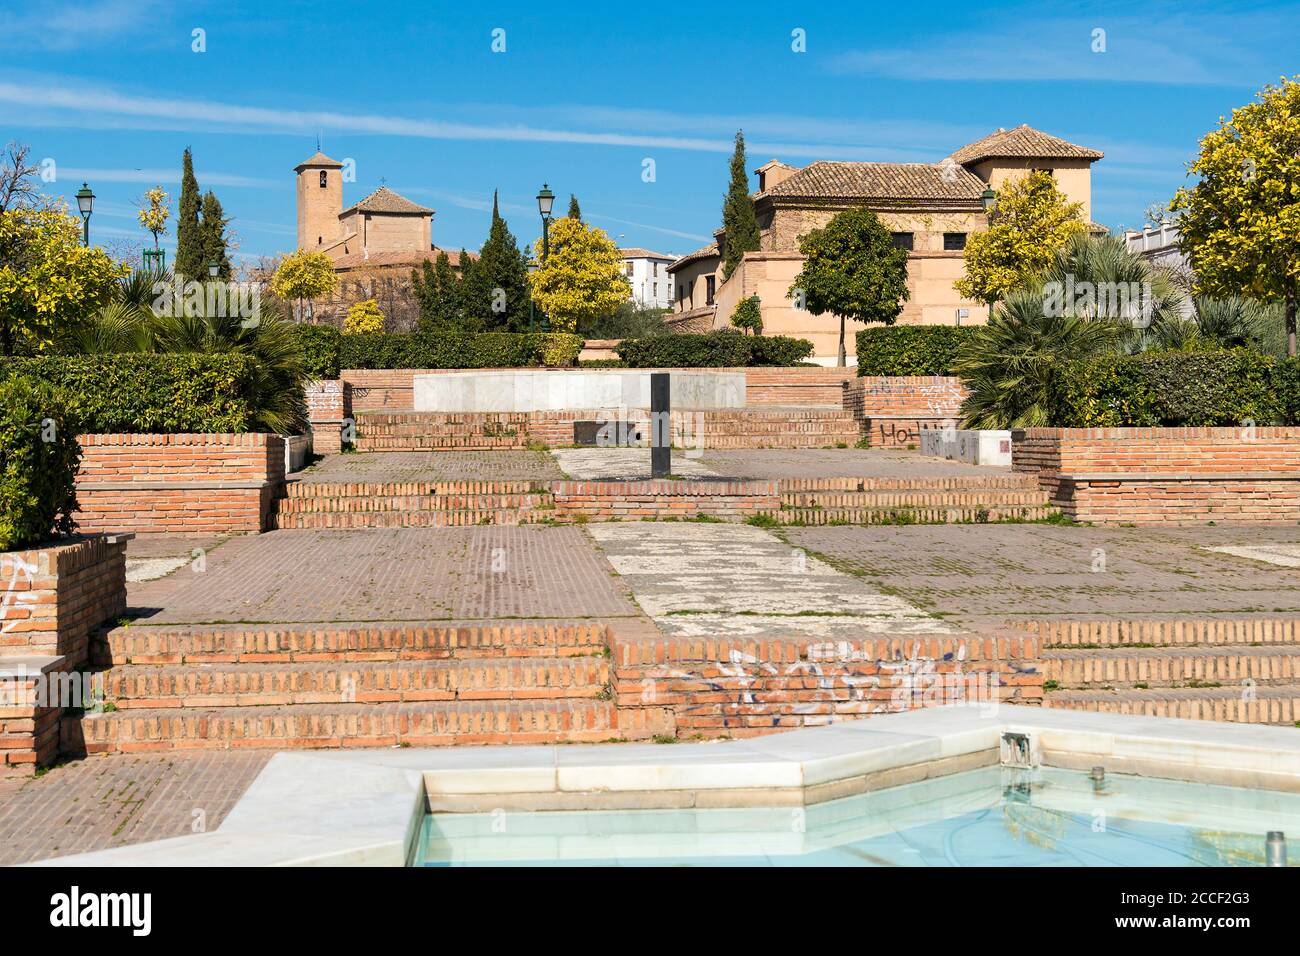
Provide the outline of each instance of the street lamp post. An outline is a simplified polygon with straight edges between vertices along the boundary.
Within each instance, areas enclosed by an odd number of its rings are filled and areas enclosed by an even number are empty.
[[[988,214],[992,212],[996,205],[996,193],[990,185],[982,191],[980,198],[984,211]]]
[[[541,265],[545,265],[549,252],[549,228],[554,202],[554,193],[548,189],[548,185],[544,183],[536,198],[543,225],[543,239]],[[549,322],[545,314],[543,314],[543,331],[549,331]]]
[[[89,220],[92,213],[95,197],[87,183],[83,182],[82,188],[75,194],[80,214],[83,220],[83,245],[89,246]]]
[[[538,206],[543,225],[543,239],[542,262],[545,263],[549,250],[549,229],[555,196],[545,183],[537,196]]]
[[[208,265],[208,274],[211,279],[215,279],[219,277],[220,273],[220,263],[216,260],[211,260]]]

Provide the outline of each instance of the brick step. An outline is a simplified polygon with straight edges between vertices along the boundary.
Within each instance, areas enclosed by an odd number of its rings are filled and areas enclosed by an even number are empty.
[[[414,451],[482,451],[526,448],[528,440],[526,435],[512,438],[488,438],[473,436],[434,437],[426,436],[388,437],[374,437],[358,434],[355,444],[357,452]]]
[[[442,511],[468,511],[485,512],[509,510],[533,510],[554,507],[551,494],[503,495],[436,495],[379,495],[369,496],[353,495],[345,496],[321,495],[312,497],[298,496],[278,501],[278,513],[283,514],[361,512]]]
[[[782,505],[794,509],[809,509],[817,507],[842,510],[847,509],[893,507],[933,508],[966,507],[1045,507],[1050,503],[1044,494],[1036,490],[994,489],[963,491],[910,489],[902,490],[852,492],[842,491],[802,492],[782,492]]]
[[[1003,521],[1031,521],[1045,519],[1056,513],[1057,509],[1045,505],[1019,506],[943,507],[908,507],[790,509],[768,512],[780,525],[821,525],[844,524],[850,525],[988,523]]]
[[[96,675],[95,681],[104,699],[119,708],[200,708],[342,703],[380,703],[404,701],[501,700],[594,698],[608,696],[609,666],[605,657],[500,658],[417,661],[126,665]]]
[[[1011,473],[984,475],[961,475],[914,477],[844,477],[822,478],[786,478],[778,480],[781,493],[845,491],[849,492],[916,491],[924,492],[955,491],[1017,490],[1039,492],[1037,476]]]
[[[316,530],[372,528],[451,527],[482,526],[512,526],[543,521],[555,515],[554,510],[523,511],[513,509],[494,511],[363,511],[340,513],[303,512],[275,515],[275,527],[279,530]]]
[[[1300,683],[1300,646],[1273,645],[1269,646],[1169,647],[1155,649],[1117,648],[1102,650],[1047,650],[1042,652],[1043,679],[1057,681],[1061,686],[1074,689],[1087,689],[1103,685],[1120,687],[1140,683],[1155,687],[1164,687],[1191,682],[1217,683],[1234,686],[1239,690],[1249,681],[1258,685]]]
[[[1199,689],[1179,688],[1104,691],[1090,690],[1064,690],[1045,693],[1044,707],[1136,715],[1264,724],[1294,725],[1300,718],[1300,684],[1244,688],[1240,687]]]
[[[571,743],[604,741],[619,735],[613,703],[600,700],[530,700],[526,701],[484,701],[310,704],[209,709],[129,709],[65,718],[61,735],[70,754],[121,753],[197,749],[297,749],[312,748]]]
[[[330,497],[354,497],[359,498],[405,496],[511,496],[544,495],[549,493],[544,482],[518,480],[514,481],[426,481],[404,482],[325,482],[300,479],[286,482],[284,496],[288,499]]]
[[[1300,619],[1264,618],[1219,619],[1126,619],[1122,620],[1080,619],[1047,619],[1006,622],[1011,628],[1037,634],[1045,648],[1149,646],[1199,646],[1300,644]]]
[[[106,635],[107,662],[114,665],[247,662],[380,661],[510,657],[560,657],[605,654],[607,645],[607,628],[602,624],[586,622],[520,622],[509,624],[361,623],[310,625],[132,626],[115,628]]]

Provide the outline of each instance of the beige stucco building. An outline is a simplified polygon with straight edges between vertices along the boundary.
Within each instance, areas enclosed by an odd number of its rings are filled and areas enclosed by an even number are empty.
[[[760,250],[748,253],[725,282],[720,269],[726,236],[720,231],[715,242],[679,259],[668,268],[674,282],[674,325],[691,330],[728,327],[732,311],[741,300],[757,293],[761,300],[765,333],[797,336],[812,340],[817,361],[833,363],[837,357],[840,320],[831,314],[816,316],[795,307],[788,293],[802,266],[799,238],[824,225],[839,211],[860,206],[872,209],[894,233],[896,243],[908,249],[909,296],[897,321],[903,324],[981,323],[987,320],[987,307],[958,295],[952,284],[964,275],[963,253],[968,235],[987,228],[988,220],[980,197],[986,188],[1000,189],[1005,183],[1032,170],[1049,170],[1068,200],[1082,204],[1084,218],[1091,222],[1090,166],[1103,154],[1023,125],[1011,130],[1001,129],[956,151],[937,164],[816,161],[803,169],[773,160],[756,169],[759,183],[754,199],[760,232]],[[854,353],[853,333],[864,326],[850,322],[846,344],[850,356]]]
[[[340,289],[330,301],[321,304],[324,314],[336,317],[352,303],[363,298],[377,298],[394,330],[408,328],[415,320],[409,293],[411,272],[446,251],[453,269],[460,269],[460,252],[436,248],[430,239],[434,210],[417,204],[383,185],[347,209],[343,205],[343,164],[319,152],[296,166],[297,228],[298,249],[328,254],[341,278]]]

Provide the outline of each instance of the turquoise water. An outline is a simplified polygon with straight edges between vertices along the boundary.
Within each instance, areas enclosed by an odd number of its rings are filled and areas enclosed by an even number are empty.
[[[476,813],[428,815],[416,863],[427,866],[581,865],[638,866],[1259,866],[1264,864],[1264,837],[1268,830],[1282,830],[1292,838],[1291,864],[1300,864],[1300,795],[1113,775],[1097,790],[1087,773],[1052,769],[1029,771],[992,767],[799,808]]]

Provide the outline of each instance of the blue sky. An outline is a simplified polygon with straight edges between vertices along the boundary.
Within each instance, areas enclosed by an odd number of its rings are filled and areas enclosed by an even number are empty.
[[[438,246],[477,248],[485,238],[493,189],[500,189],[503,213],[522,242],[537,236],[536,191],[545,179],[562,199],[576,192],[586,217],[624,244],[680,253],[703,245],[719,222],[732,135],[745,129],[751,170],[774,156],[798,166],[819,158],[932,162],[996,128],[1026,123],[1107,153],[1093,169],[1094,218],[1112,227],[1139,224],[1146,204],[1172,195],[1200,136],[1267,82],[1297,71],[1300,3],[1023,4],[769,3],[691,5],[391,2],[362,4],[84,0],[76,3],[9,4],[0,13],[0,139],[30,142],[34,159],[53,159],[57,178],[46,188],[69,197],[86,178],[99,196],[92,229],[95,240],[121,247],[144,238],[133,213],[145,188],[160,182],[177,199],[181,151],[192,146],[200,184],[219,193],[244,256],[272,255],[295,246],[293,166],[314,152],[319,130],[328,155],[356,161],[357,180],[345,188],[345,205],[385,183],[436,211],[432,237]],[[494,29],[505,30],[505,53],[492,52]],[[806,53],[791,49],[794,30],[805,31]],[[205,30],[206,52],[192,51],[195,29]],[[1105,30],[1105,52],[1093,52],[1095,30]],[[642,181],[646,159],[654,160],[654,182]]]

